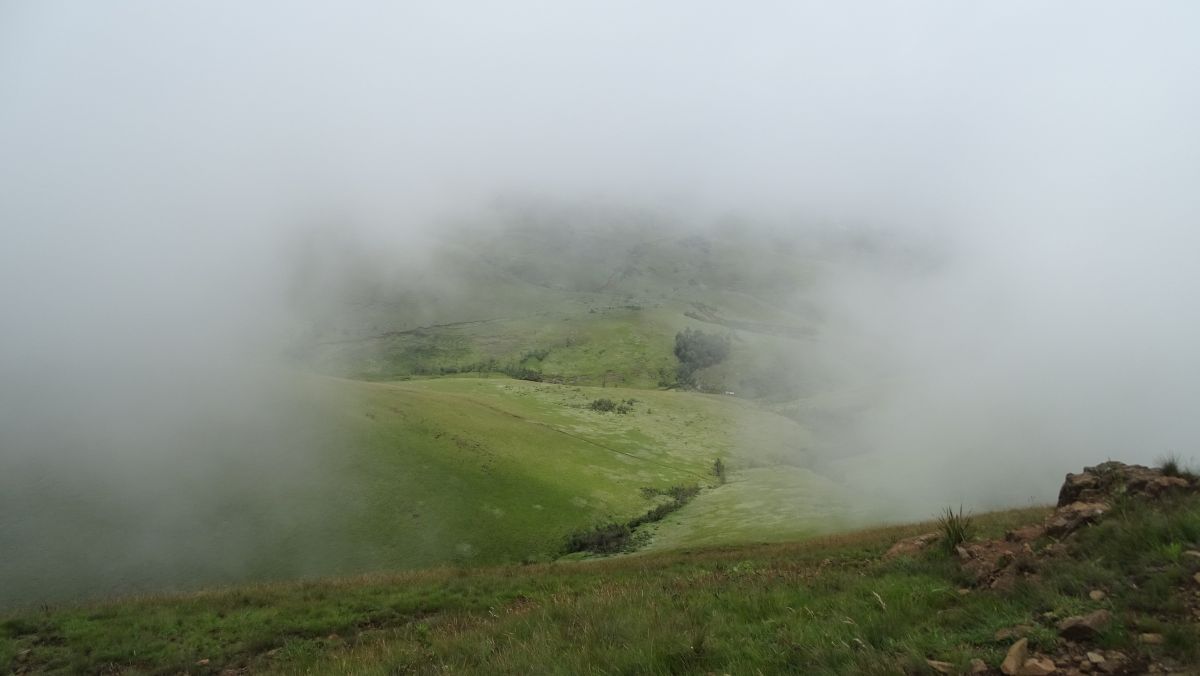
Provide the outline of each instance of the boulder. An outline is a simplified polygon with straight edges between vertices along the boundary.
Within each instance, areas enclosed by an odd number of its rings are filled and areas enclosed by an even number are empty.
[[[1008,676],[1018,676],[1025,663],[1028,656],[1028,638],[1022,638],[1014,643],[1009,649],[1001,665],[1001,671]]]
[[[1098,610],[1083,616],[1068,617],[1058,624],[1059,634],[1065,639],[1075,641],[1086,641],[1093,640],[1111,621],[1111,613],[1106,610]]]
[[[1047,520],[1045,527],[1046,533],[1055,537],[1061,537],[1077,530],[1084,525],[1094,522],[1108,510],[1108,505],[1103,502],[1086,502],[1078,501],[1058,508]]]

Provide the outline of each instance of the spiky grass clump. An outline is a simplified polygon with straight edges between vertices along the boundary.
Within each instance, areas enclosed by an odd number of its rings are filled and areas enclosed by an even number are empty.
[[[1179,476],[1181,470],[1180,459],[1177,454],[1171,453],[1159,458],[1158,461],[1159,467],[1163,474],[1167,476]]]
[[[1178,454],[1174,453],[1168,453],[1158,459],[1158,467],[1165,476],[1193,479],[1196,475],[1190,467],[1186,466]]]
[[[957,514],[952,507],[945,508],[937,520],[939,528],[943,536],[943,543],[948,550],[953,551],[956,547],[969,541],[974,536],[974,524],[971,516],[964,513],[961,504]]]

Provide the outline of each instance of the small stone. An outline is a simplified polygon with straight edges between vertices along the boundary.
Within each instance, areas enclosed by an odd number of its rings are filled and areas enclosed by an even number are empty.
[[[1089,591],[1089,598],[1093,601],[1102,601],[1107,596],[1105,592],[1101,590],[1097,589]]]
[[[201,659],[194,663],[198,666],[204,666],[209,664],[210,660],[206,658],[205,659]]]
[[[968,588],[961,588],[957,590],[957,592],[960,596],[965,596],[970,594],[971,590]]]
[[[1194,550],[1190,550],[1183,553],[1183,556],[1191,557],[1195,558],[1200,559],[1200,551]]]
[[[928,659],[926,659],[927,665],[935,671],[942,674],[955,674],[957,671],[956,667],[952,664],[947,662]]]
[[[1085,616],[1075,616],[1067,618],[1058,624],[1059,633],[1064,638],[1075,641],[1084,641],[1093,639],[1111,622],[1111,614],[1106,610],[1097,610]]]
[[[1139,641],[1144,644],[1153,645],[1160,645],[1164,643],[1164,639],[1163,635],[1156,633],[1144,633],[1139,635]]]
[[[982,674],[988,672],[988,666],[982,659],[974,658],[970,662],[970,668],[969,673],[974,674]]]
[[[1105,654],[1105,662],[1099,664],[1097,668],[1106,673],[1117,673],[1123,671],[1124,665],[1128,658],[1123,653],[1116,651],[1110,651]]]
[[[1025,663],[1028,653],[1028,638],[1021,638],[1012,645],[1009,649],[1004,660],[1001,665],[1001,671],[1008,676],[1017,676]]]
[[[1037,658],[1027,658],[1019,673],[1020,676],[1047,676],[1056,672],[1057,668],[1056,664],[1048,658],[1043,657]]]
[[[1106,661],[1103,655],[1097,652],[1090,651],[1086,653],[1086,655],[1088,661],[1093,664],[1100,664]]]

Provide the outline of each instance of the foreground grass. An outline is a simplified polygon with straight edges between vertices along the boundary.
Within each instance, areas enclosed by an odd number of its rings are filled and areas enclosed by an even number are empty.
[[[872,530],[805,542],[641,555],[604,561],[483,569],[443,569],[392,576],[252,587],[178,597],[150,598],[24,613],[0,621],[0,665],[36,673],[216,673],[226,668],[246,668],[255,673],[702,673],[706,672],[923,673],[927,657],[965,666],[975,656],[996,667],[1010,642],[994,640],[996,630],[1025,623],[1034,649],[1054,650],[1054,619],[1103,606],[1113,611],[1116,621],[1100,640],[1102,647],[1123,650],[1136,659],[1168,657],[1184,664],[1200,664],[1197,634],[1178,589],[1187,586],[1200,561],[1179,553],[1200,540],[1200,499],[1190,497],[1157,507],[1131,506],[1077,538],[1067,556],[1046,562],[1036,578],[1009,592],[960,590],[967,585],[956,562],[937,547],[918,557],[881,561],[880,556],[895,539],[930,528],[928,524]],[[1008,528],[1040,519],[1047,510],[1035,508],[989,514],[975,519],[983,536],[996,536]],[[1162,646],[1141,646],[1132,637],[1151,630],[1166,636]],[[1086,592],[1097,587],[1109,591],[1103,601],[1091,601]]]

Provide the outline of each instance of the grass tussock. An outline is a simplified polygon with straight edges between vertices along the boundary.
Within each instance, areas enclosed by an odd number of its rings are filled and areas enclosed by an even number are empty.
[[[1191,467],[1187,466],[1179,455],[1175,453],[1168,453],[1157,460],[1158,467],[1165,476],[1176,477],[1180,477],[1190,479],[1196,478],[1197,474]]]
[[[957,514],[952,507],[946,507],[937,519],[937,524],[942,536],[942,542],[949,551],[953,552],[955,548],[970,541],[974,537],[975,527],[972,517],[964,513],[961,504]]]

